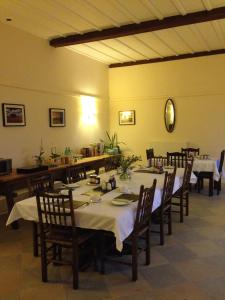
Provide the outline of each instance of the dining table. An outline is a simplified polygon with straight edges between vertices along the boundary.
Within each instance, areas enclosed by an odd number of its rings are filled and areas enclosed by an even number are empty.
[[[213,196],[213,181],[219,181],[221,176],[218,169],[218,160],[217,160],[213,158],[205,158],[195,157],[193,163],[193,171],[196,175],[198,178],[198,174],[201,173],[207,173],[208,176],[207,177],[209,180],[209,196]]]
[[[69,188],[73,188],[73,198],[78,204],[80,200],[80,205],[74,210],[75,214],[76,226],[83,228],[90,229],[110,231],[114,234],[116,241],[116,247],[118,251],[122,251],[123,245],[123,241],[129,236],[133,229],[135,220],[138,196],[141,184],[149,188],[152,184],[155,178],[157,182],[154,198],[152,211],[155,211],[161,204],[165,173],[159,174],[150,173],[147,168],[139,168],[133,170],[129,180],[120,180],[120,177],[116,170],[104,173],[100,175],[100,184],[96,185],[90,182],[90,179],[83,180],[76,183],[73,183],[65,186],[65,189],[60,190],[61,193],[68,193]],[[36,201],[36,197],[31,197],[16,203],[15,204],[7,220],[6,226],[17,220],[21,219],[38,222],[38,215]],[[184,168],[178,168],[176,173],[173,191],[174,193],[181,187],[184,173]],[[108,191],[103,191],[101,187],[103,183],[107,182],[112,174],[116,180],[116,188]],[[192,183],[196,183],[197,179],[192,172],[191,181]],[[172,170],[166,170],[170,172]]]

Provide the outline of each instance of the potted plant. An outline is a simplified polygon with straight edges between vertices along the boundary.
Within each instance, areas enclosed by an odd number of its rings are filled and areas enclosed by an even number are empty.
[[[105,140],[100,139],[101,142],[104,143],[104,152],[110,154],[120,154],[121,152],[119,145],[119,144],[123,143],[124,144],[123,142],[119,142],[118,139],[117,133],[112,134],[112,136],[109,135],[108,131],[106,131],[106,133],[107,139]]]

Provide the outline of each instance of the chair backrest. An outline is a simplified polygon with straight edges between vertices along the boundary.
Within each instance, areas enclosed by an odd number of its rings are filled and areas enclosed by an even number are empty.
[[[225,150],[222,150],[221,153],[220,159],[219,166],[218,170],[221,175],[223,167],[224,160]]]
[[[53,178],[51,174],[47,174],[43,175],[38,175],[33,178],[30,178],[28,181],[29,194],[30,196],[34,196],[38,193],[37,192],[49,191],[53,190],[54,186],[54,183]]]
[[[83,167],[71,166],[72,167],[68,167],[66,171],[66,179],[67,183],[74,183],[87,178],[86,171],[87,170]]]
[[[152,148],[148,148],[150,149],[146,149],[146,154],[147,160],[148,160],[154,157],[154,149]]]
[[[176,152],[167,152],[167,157],[168,165],[179,167],[185,167],[187,160],[187,155],[186,153]]]
[[[72,228],[75,228],[75,221],[73,203],[72,194],[72,190],[68,190],[68,195],[64,195],[47,192],[42,192],[37,194],[36,198],[37,202],[38,214],[41,231],[47,226],[56,226],[65,227],[72,226]]]
[[[113,170],[119,167],[119,162],[120,156],[114,156],[116,157],[111,156],[113,157],[107,158],[107,160],[105,160],[105,170],[106,172],[112,170]]]
[[[189,159],[186,164],[184,172],[182,187],[184,193],[184,191],[188,192],[189,191],[190,181],[192,171],[193,163],[193,158],[191,159]]]
[[[174,167],[174,169],[172,173],[165,172],[165,174],[163,190],[161,201],[161,205],[162,211],[169,205],[171,205],[171,201],[173,193],[173,190],[176,173],[176,167]]]
[[[143,184],[142,186],[141,184],[140,190],[138,203],[136,217],[134,227],[134,233],[138,233],[142,228],[143,227],[150,224],[151,220],[152,209],[156,185],[157,180],[155,178],[152,185],[150,188],[144,188]]]
[[[193,156],[199,155],[200,153],[200,148],[192,148],[188,147],[190,148],[181,148],[181,152],[183,153],[187,153],[186,154],[188,157]]]
[[[168,165],[167,164],[167,157],[159,156],[155,156],[150,159],[149,160],[149,166],[151,167],[155,167],[159,165],[164,166]]]

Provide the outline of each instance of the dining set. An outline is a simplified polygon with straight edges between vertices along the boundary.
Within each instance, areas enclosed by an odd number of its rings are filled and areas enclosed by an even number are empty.
[[[93,257],[94,264],[101,274],[105,274],[105,262],[109,259],[108,254],[113,249],[121,253],[127,242],[131,246],[131,258],[132,280],[136,281],[138,277],[138,265],[139,243],[140,239],[145,242],[144,248],[146,265],[150,265],[150,243],[152,216],[157,213],[158,219],[159,245],[165,245],[165,227],[167,227],[168,234],[172,234],[172,216],[175,211],[180,215],[180,222],[184,222],[184,217],[189,215],[189,185],[197,183],[197,179],[192,170],[194,160],[188,160],[184,166],[174,165],[164,165],[161,173],[148,166],[136,166],[131,172],[129,180],[121,180],[115,165],[111,170],[107,167],[106,172],[99,174],[99,180],[95,182],[87,176],[85,169],[71,169],[67,176],[67,183],[54,184],[51,174],[39,176],[31,179],[29,185],[30,197],[15,204],[7,220],[8,225],[20,219],[31,221],[33,225],[33,242],[34,256],[41,255],[42,282],[48,281],[48,263],[63,264],[69,262],[64,254],[66,249],[72,249],[72,255],[73,285],[74,290],[79,287],[79,268],[80,252],[87,252],[86,257]],[[112,176],[115,180],[116,184],[107,189],[103,188],[102,183],[109,183]]]

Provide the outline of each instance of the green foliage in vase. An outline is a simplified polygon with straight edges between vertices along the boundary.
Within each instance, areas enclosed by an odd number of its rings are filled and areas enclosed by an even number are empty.
[[[132,155],[130,156],[126,156],[126,157],[122,155],[121,155],[119,163],[122,173],[128,172],[126,171],[131,168],[132,164],[133,164],[138,161],[141,161],[141,157],[139,156]]]

